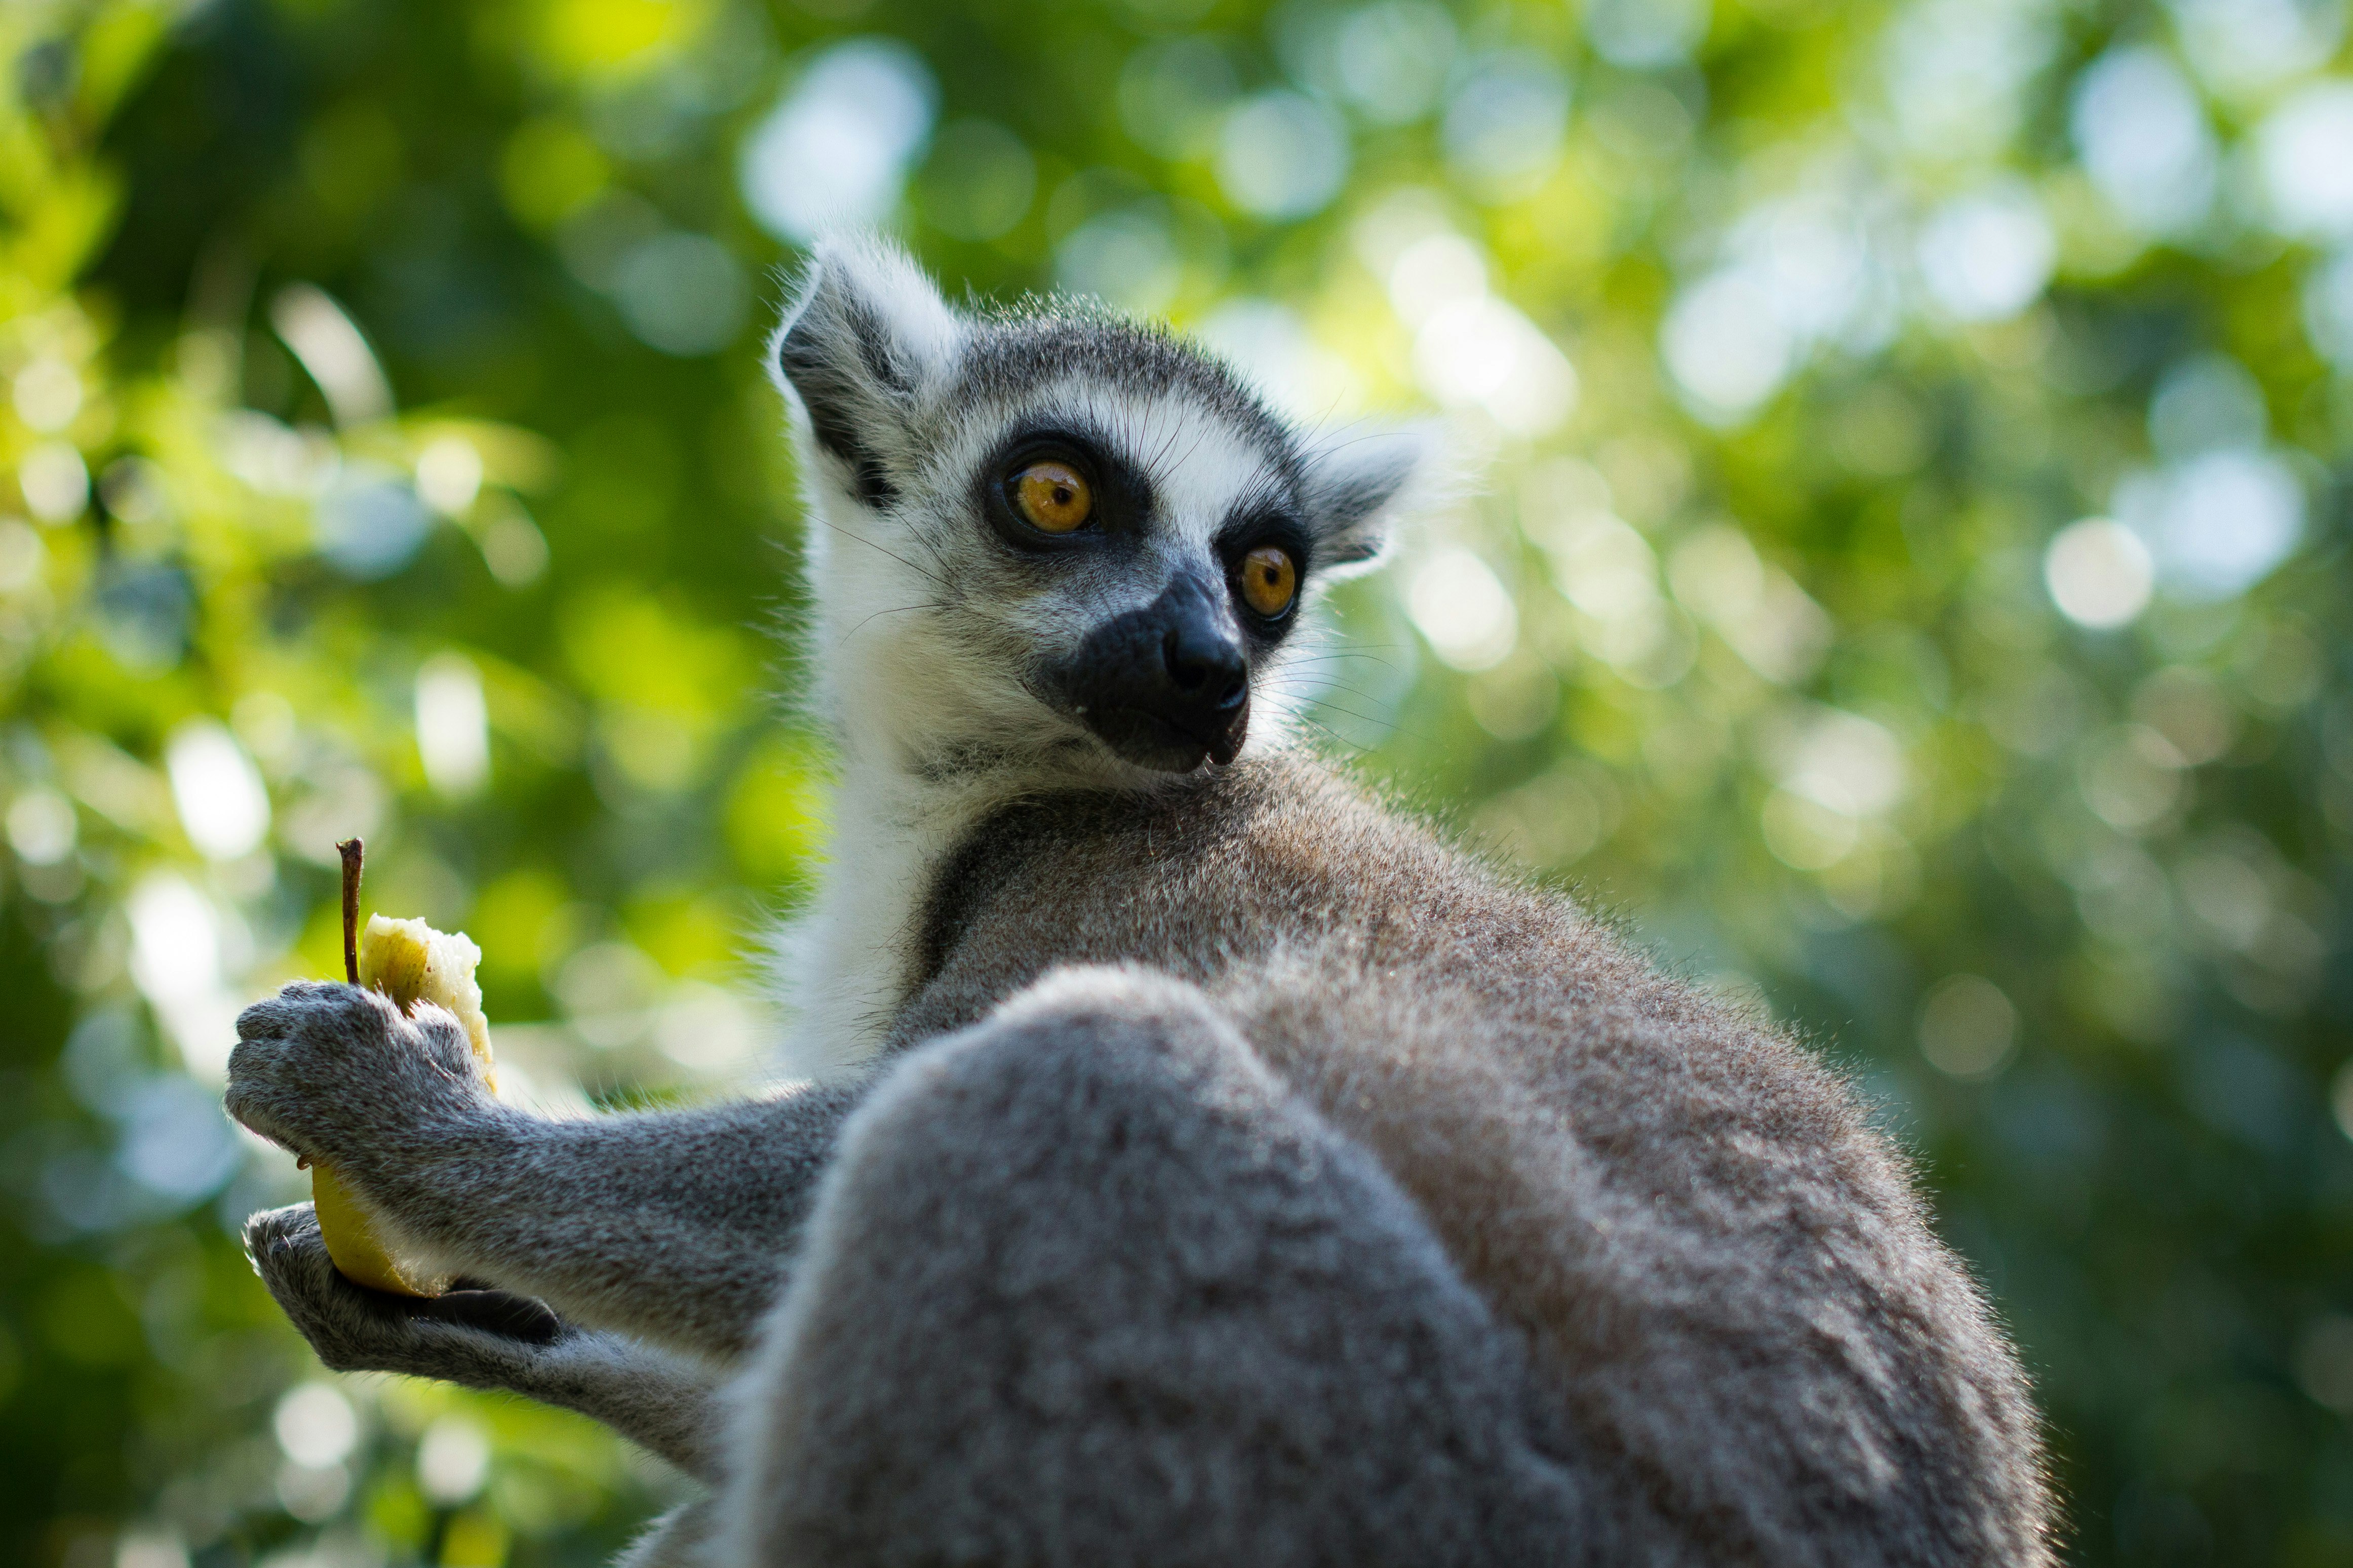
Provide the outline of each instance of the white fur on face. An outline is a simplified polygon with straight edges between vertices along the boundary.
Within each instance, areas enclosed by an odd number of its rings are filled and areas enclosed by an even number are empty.
[[[906,760],[935,758],[961,750],[1030,759],[1027,773],[1071,768],[1088,780],[1126,771],[1082,728],[1040,700],[1026,684],[1031,671],[1071,653],[1087,634],[1111,617],[1152,602],[1181,571],[1224,578],[1216,538],[1236,515],[1287,497],[1277,458],[1228,418],[1176,391],[1147,397],[1068,378],[1011,401],[960,409],[937,419],[922,478],[886,510],[860,504],[826,462],[811,510],[821,522],[808,557],[821,664],[846,742]],[[1091,560],[1072,553],[1043,563],[1016,559],[975,503],[984,467],[1013,427],[1057,427],[1090,437],[1146,475],[1156,502],[1144,552]]]

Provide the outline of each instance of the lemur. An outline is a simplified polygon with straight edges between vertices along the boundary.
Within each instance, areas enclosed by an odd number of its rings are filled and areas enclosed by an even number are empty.
[[[1313,440],[1271,412],[1228,368],[1166,331],[1067,304],[960,312],[894,247],[852,238],[818,247],[772,348],[805,475],[818,700],[841,755],[838,840],[800,955],[811,1027],[855,1069],[710,1108],[549,1121],[493,1100],[454,1020],[340,984],[295,984],[240,1017],[227,1103],[248,1128],[339,1170],[402,1246],[482,1287],[420,1305],[374,1295],[335,1274],[308,1205],[255,1215],[247,1245],[266,1283],[330,1368],[397,1372],[515,1392],[595,1415],[709,1485],[632,1550],[635,1564],[2048,1564],[2053,1518],[2026,1379],[1968,1275],[1936,1236],[1906,1164],[1841,1079],[1788,1037],[1655,968],[1568,899],[1486,865],[1283,738],[1282,676],[1313,599],[1377,557],[1430,468],[1412,434]]]

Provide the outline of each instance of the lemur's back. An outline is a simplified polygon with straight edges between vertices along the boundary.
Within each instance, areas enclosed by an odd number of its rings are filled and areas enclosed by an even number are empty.
[[[1463,1274],[1527,1338],[1535,1418],[1604,1473],[1630,1561],[2043,1561],[2035,1423],[2018,1369],[1962,1271],[1929,1231],[1898,1155],[1867,1125],[1843,1085],[1788,1040],[1655,971],[1565,900],[1507,883],[1308,759],[1281,754],[1190,777],[1150,795],[1063,795],[1007,808],[976,828],[940,876],[927,914],[916,992],[892,1025],[893,1042],[911,1045],[971,1022],[1048,969],[1065,963],[1133,962],[1195,981],[1229,1010],[1254,1047],[1333,1123],[1372,1150],[1419,1203]]]

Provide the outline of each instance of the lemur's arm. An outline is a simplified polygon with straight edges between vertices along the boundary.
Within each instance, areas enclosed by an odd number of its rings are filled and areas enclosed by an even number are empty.
[[[783,1269],[839,1129],[863,1087],[805,1088],[778,1098],[696,1110],[554,1121],[520,1111],[492,1100],[457,1020],[434,1007],[405,1019],[385,998],[353,986],[304,983],[245,1011],[229,1066],[228,1110],[250,1129],[304,1155],[331,1162],[378,1215],[392,1240],[455,1272],[548,1301],[569,1321],[611,1328],[722,1362],[740,1354],[783,1284]]]
[[[708,1365],[617,1334],[572,1327],[531,1301],[496,1292],[466,1291],[440,1299],[411,1300],[364,1289],[343,1278],[326,1253],[311,1205],[255,1214],[244,1230],[248,1253],[276,1300],[329,1369],[350,1372],[390,1372],[515,1393],[597,1419],[707,1484],[718,1480],[713,1445],[724,1425],[713,1409],[718,1377]]]

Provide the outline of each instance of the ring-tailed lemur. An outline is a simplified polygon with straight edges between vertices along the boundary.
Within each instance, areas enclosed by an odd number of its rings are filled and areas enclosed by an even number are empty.
[[[807,475],[814,634],[842,762],[839,839],[806,956],[816,1026],[868,1064],[841,1081],[711,1109],[551,1122],[491,1099],[454,1021],[336,984],[296,984],[241,1017],[227,1103],[256,1131],[337,1167],[406,1247],[498,1289],[408,1306],[343,1282],[325,1258],[308,1205],[256,1216],[248,1240],[264,1279],[329,1365],[442,1377],[583,1409],[679,1463],[714,1489],[638,1549],[642,1563],[2048,1563],[2050,1521],[2035,1419],[2019,1367],[1965,1273],[1933,1234],[1905,1163],[1832,1075],[1785,1037],[1660,974],[1567,900],[1482,867],[1273,735],[1271,678],[1315,589],[1375,557],[1417,469],[1409,440],[1306,443],[1213,362],[1164,332],[1062,307],[976,318],[955,313],[895,250],[856,241],[820,247],[774,348]]]

